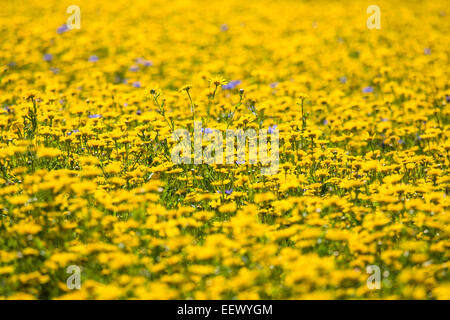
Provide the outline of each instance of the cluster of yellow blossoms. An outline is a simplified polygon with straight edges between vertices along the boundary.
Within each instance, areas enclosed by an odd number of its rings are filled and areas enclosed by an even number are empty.
[[[381,11],[381,29],[369,30],[366,25],[368,4],[364,1],[220,1],[98,1],[76,0],[81,10],[81,29],[66,27],[68,1],[27,1],[2,2],[0,27],[0,297],[12,299],[343,299],[376,298],[399,299],[450,299],[449,249],[450,215],[449,211],[450,87],[449,12],[445,2],[377,1]],[[204,128],[277,128],[280,134],[279,171],[273,175],[260,175],[260,164],[211,165],[175,164],[171,161],[172,132],[178,128],[193,129],[193,119],[202,120]],[[81,269],[81,288],[72,290],[67,284],[69,265]],[[368,285],[367,266],[377,266],[381,272],[379,290]]]

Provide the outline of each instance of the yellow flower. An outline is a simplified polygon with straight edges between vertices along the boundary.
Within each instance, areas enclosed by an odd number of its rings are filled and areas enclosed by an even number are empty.
[[[217,87],[218,86],[227,84],[227,82],[223,77],[219,76],[215,76],[207,80],[210,82],[210,83]]]
[[[59,149],[55,148],[39,147],[37,151],[37,156],[40,158],[54,158],[58,157],[62,153]]]
[[[22,221],[18,223],[13,225],[10,230],[21,235],[32,235],[36,234],[42,230],[42,227],[32,222]]]
[[[233,202],[228,203],[224,204],[219,207],[219,212],[224,213],[230,213],[235,212],[237,207],[235,203]]]
[[[185,91],[189,91],[193,86],[190,84],[186,84],[188,85],[185,85],[178,90],[180,92]]]

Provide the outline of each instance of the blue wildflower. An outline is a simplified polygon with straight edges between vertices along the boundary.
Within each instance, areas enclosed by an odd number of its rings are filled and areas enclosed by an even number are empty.
[[[372,93],[374,91],[373,87],[369,86],[364,88],[363,88],[362,92],[365,93]]]
[[[52,60],[53,57],[52,54],[47,53],[46,55],[45,53],[43,58],[45,62],[46,60],[47,62]]]
[[[76,133],[80,131],[77,129],[67,132],[68,137],[69,136],[73,133]]]
[[[214,131],[210,128],[201,128],[201,132],[205,133],[206,134],[214,133],[212,132]]]
[[[88,118],[94,119],[96,118],[100,118],[103,116],[99,114],[90,114],[92,115],[88,115]]]
[[[132,86],[136,88],[141,88],[141,83],[138,81],[134,81],[136,82],[133,82]]]
[[[99,60],[98,56],[94,55],[91,55],[88,59],[89,62],[97,62]]]
[[[227,84],[226,85],[222,85],[222,89],[227,90],[236,88],[241,82],[241,80],[233,80],[231,81]]]
[[[269,133],[271,134],[274,133],[277,127],[277,125],[273,125],[271,128],[269,125],[268,132]]]
[[[60,34],[64,33],[65,32],[70,30],[70,28],[66,25],[68,24],[65,24],[61,25],[61,26],[57,28],[57,33]]]

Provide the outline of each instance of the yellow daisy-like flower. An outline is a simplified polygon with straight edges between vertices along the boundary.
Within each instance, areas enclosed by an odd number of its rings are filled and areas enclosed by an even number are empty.
[[[225,79],[221,76],[215,76],[207,80],[209,81],[209,82],[217,87],[218,86],[227,84],[227,80]]]
[[[179,92],[188,91],[193,87],[191,84],[187,84],[185,85],[178,90]]]

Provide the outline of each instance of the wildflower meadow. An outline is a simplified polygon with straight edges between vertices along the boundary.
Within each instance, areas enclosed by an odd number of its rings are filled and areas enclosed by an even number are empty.
[[[450,9],[448,1],[300,1],[176,0],[166,1],[26,0],[1,2],[0,19],[0,299],[388,299],[450,299],[450,213],[449,209],[450,91]]]

